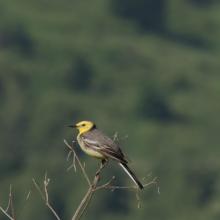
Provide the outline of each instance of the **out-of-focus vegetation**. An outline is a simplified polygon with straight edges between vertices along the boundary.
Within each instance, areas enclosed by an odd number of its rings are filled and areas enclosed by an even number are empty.
[[[46,171],[51,179],[50,188],[50,197],[55,208],[64,219],[69,219],[88,186],[80,175],[65,171],[68,166],[66,160],[67,150],[62,142],[64,138],[71,140],[73,132],[64,125],[84,119],[92,120],[110,135],[119,132],[124,150],[132,160],[132,164],[139,176],[146,177],[151,173],[159,178],[161,194],[157,194],[156,189],[145,190],[141,196],[142,208],[137,210],[135,195],[129,192],[100,192],[95,198],[87,214],[87,219],[141,219],[165,220],[178,219],[201,219],[220,219],[219,133],[220,127],[220,5],[218,0],[102,0],[84,1],[8,0],[0,2],[0,134],[1,139],[0,156],[0,205],[6,205],[10,182],[14,186],[15,208],[18,218],[23,220],[54,219],[46,208],[33,187],[30,179],[42,180]],[[131,184],[130,180],[113,164],[106,172],[106,176],[117,175],[117,184]],[[96,161],[85,156],[79,152],[81,157],[86,161],[88,172],[92,175],[97,165]],[[30,189],[31,193],[29,200],[25,201],[26,196]],[[0,213],[0,220],[4,218]]]

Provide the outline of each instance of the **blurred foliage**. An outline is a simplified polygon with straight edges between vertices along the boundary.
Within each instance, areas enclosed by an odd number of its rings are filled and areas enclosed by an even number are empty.
[[[67,76],[66,82],[69,82],[69,87],[82,92],[88,92],[90,85],[91,87],[91,82],[93,74],[92,66],[82,57],[79,56],[74,60],[72,65]]]
[[[164,0],[147,0],[149,1],[141,0],[134,1],[130,0],[113,0],[113,8],[115,12],[119,15],[132,20],[136,21],[136,23],[140,25],[140,27],[146,30],[159,31],[163,30],[165,27],[165,11],[166,1]]]
[[[105,0],[83,1],[9,0],[0,2],[0,131],[1,142],[0,153],[0,205],[6,206],[10,182],[14,186],[15,210],[19,219],[54,219],[41,200],[31,181],[33,177],[39,182],[43,180],[46,171],[51,180],[49,189],[52,203],[63,219],[69,219],[86,190],[86,184],[80,173],[65,172],[69,164],[66,160],[67,150],[62,142],[64,138],[71,141],[73,134],[65,125],[84,119],[94,120],[100,128],[110,135],[118,131],[123,150],[133,162],[132,166],[140,177],[158,176],[162,194],[157,194],[156,189],[147,189],[141,194],[142,208],[137,210],[137,202],[134,193],[123,191],[110,192],[106,191],[99,192],[94,199],[87,213],[87,219],[137,219],[220,219],[219,202],[220,191],[219,160],[220,65],[219,61],[220,51],[220,5],[218,0],[149,0],[125,1]],[[116,165],[110,164],[102,180],[115,176],[117,184],[132,184]],[[90,175],[94,173],[98,162],[89,158],[79,151],[80,156],[85,163]],[[26,195],[31,191],[29,200],[25,201]],[[5,219],[1,213],[0,219]]]

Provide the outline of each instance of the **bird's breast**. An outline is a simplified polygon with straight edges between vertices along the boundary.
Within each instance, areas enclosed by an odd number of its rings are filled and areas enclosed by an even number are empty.
[[[95,150],[90,147],[84,143],[83,137],[81,137],[80,133],[77,137],[77,140],[81,148],[84,152],[90,156],[95,157],[101,159],[105,159],[105,158],[102,154]]]

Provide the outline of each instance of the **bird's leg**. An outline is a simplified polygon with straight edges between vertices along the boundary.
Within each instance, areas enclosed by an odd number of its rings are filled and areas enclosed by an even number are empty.
[[[101,162],[101,169],[103,169],[107,163],[108,161],[108,159],[102,159]]]
[[[100,179],[100,174],[102,170],[105,166],[106,165],[108,160],[106,159],[102,159],[101,162],[99,169],[96,171],[95,178],[97,180],[95,186],[97,184]]]
[[[107,160],[103,159],[102,159],[99,169],[97,171],[95,176],[97,176],[97,178],[100,174],[101,170],[105,167]]]

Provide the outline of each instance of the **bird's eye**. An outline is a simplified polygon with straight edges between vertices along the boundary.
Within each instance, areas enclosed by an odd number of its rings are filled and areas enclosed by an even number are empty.
[[[82,126],[85,126],[85,124],[82,124]]]

